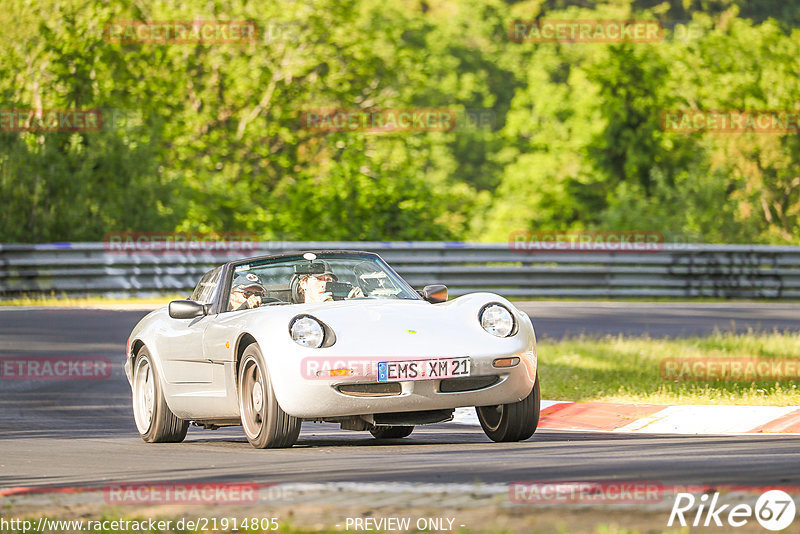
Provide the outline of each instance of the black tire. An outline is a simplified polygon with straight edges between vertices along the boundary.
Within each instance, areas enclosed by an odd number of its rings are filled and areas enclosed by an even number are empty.
[[[275,396],[271,383],[270,376],[259,347],[254,343],[246,347],[239,365],[238,382],[239,407],[245,435],[252,446],[259,449],[270,448],[287,448],[293,446],[299,436],[301,425],[301,420],[285,413],[280,406]]]
[[[143,440],[149,443],[177,443],[183,441],[187,433],[189,422],[179,418],[172,413],[167,404],[162,390],[157,369],[153,363],[153,359],[145,346],[139,352],[134,362],[132,388],[134,417],[137,428]]]
[[[377,426],[369,430],[370,432],[376,439],[395,439],[407,437],[413,432],[415,426]]]
[[[512,442],[526,440],[533,435],[538,425],[540,409],[540,390],[537,376],[534,386],[530,394],[520,401],[503,405],[480,407],[476,407],[477,415],[482,428],[488,437],[495,442]]]

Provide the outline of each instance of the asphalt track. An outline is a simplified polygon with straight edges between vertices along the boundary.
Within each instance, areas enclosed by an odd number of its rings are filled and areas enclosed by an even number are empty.
[[[364,433],[342,431],[333,425],[305,424],[297,446],[287,450],[253,450],[239,428],[205,431],[193,428],[183,444],[147,445],[136,434],[131,412],[130,391],[121,368],[126,337],[144,311],[49,309],[0,309],[0,356],[108,356],[114,363],[113,375],[107,380],[59,381],[28,381],[0,380],[0,489],[22,486],[101,486],[110,482],[209,481],[273,483],[290,482],[472,482],[644,480],[670,484],[800,485],[800,436],[665,436],[553,431],[539,431],[526,443],[492,444],[479,428],[449,423],[420,428],[407,439],[379,443]],[[520,306],[533,316],[539,336],[554,337],[576,334],[630,333],[669,336],[704,334],[719,328],[800,330],[800,305],[728,305],[528,303]]]

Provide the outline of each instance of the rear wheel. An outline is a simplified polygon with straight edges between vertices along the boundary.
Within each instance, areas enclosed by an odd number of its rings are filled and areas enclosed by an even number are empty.
[[[527,397],[517,402],[494,406],[476,407],[477,415],[482,428],[488,437],[495,442],[510,442],[526,440],[532,436],[538,425],[540,409],[540,390],[537,376],[533,389]]]
[[[408,437],[413,431],[415,426],[377,426],[369,430],[370,432],[376,439],[394,439]]]
[[[239,368],[238,384],[239,394],[239,404],[242,424],[248,441],[256,448],[285,448],[290,447],[297,441],[302,421],[285,413],[281,408],[275,396],[268,371],[261,352],[256,344],[251,344],[245,349]]]
[[[145,442],[154,443],[179,442],[184,440],[190,423],[179,418],[172,413],[166,402],[152,357],[146,347],[139,351],[134,364],[133,383],[132,389],[134,418],[140,435]]]

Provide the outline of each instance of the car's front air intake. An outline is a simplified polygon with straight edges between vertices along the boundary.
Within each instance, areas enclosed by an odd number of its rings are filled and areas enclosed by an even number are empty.
[[[350,396],[361,397],[371,397],[394,396],[399,396],[402,392],[401,384],[397,382],[391,382],[389,383],[346,384],[339,385],[336,389],[341,393]]]
[[[441,380],[440,384],[439,391],[443,393],[449,393],[471,391],[482,389],[496,384],[499,380],[499,376],[494,375],[482,376],[454,378]]]

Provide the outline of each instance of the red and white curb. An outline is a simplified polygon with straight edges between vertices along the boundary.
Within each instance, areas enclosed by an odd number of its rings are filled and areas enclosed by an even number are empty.
[[[665,405],[550,401],[542,400],[539,427],[545,429],[564,430],[696,435],[745,434],[800,434],[800,407],[693,405],[670,406]],[[467,425],[479,425],[474,409],[461,408],[456,410],[454,422]]]

